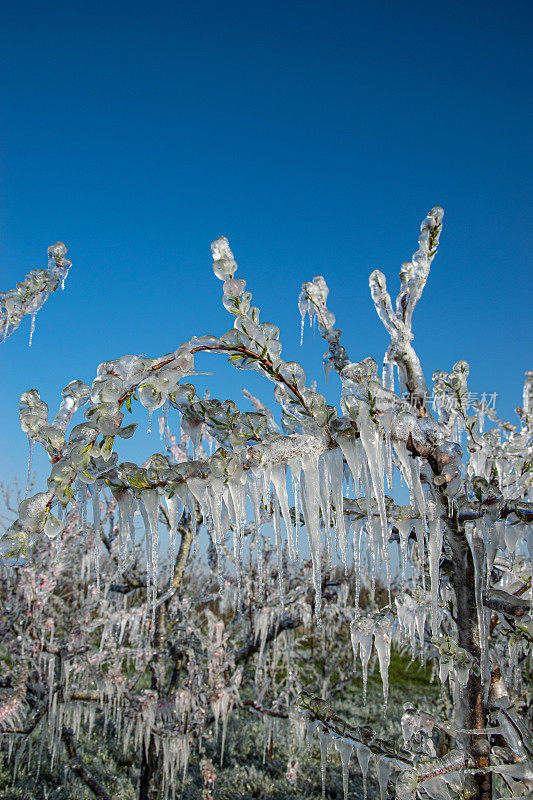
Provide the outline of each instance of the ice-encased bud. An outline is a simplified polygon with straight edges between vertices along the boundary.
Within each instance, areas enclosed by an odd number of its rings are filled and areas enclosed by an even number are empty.
[[[453,373],[461,373],[465,379],[469,376],[469,365],[467,361],[463,360],[458,360],[453,366]]]
[[[19,506],[18,511],[19,520],[23,528],[27,531],[37,533],[41,531],[43,527],[47,511],[48,505],[53,495],[49,492],[42,492],[22,501]]]
[[[119,377],[110,375],[103,375],[95,378],[92,384],[91,393],[91,400],[94,405],[102,403],[116,403],[124,392],[124,386],[123,382]]]
[[[137,387],[137,394],[142,405],[150,411],[156,410],[162,406],[166,398],[163,397],[161,393],[155,385],[155,381],[145,380]]]
[[[64,258],[67,252],[67,247],[62,241],[58,241],[52,245],[47,248],[47,253],[49,258],[56,260]]]
[[[237,269],[237,265],[234,259],[233,254],[230,248],[228,240],[225,236],[221,236],[212,243],[211,247],[213,258],[213,269],[216,277],[224,281],[229,278],[233,278],[234,273]]]
[[[63,397],[70,397],[78,403],[83,400],[88,399],[90,392],[90,388],[85,383],[80,380],[73,380],[63,389],[62,394]]]
[[[50,514],[48,517],[44,526],[44,532],[50,540],[54,539],[61,533],[65,526],[65,522],[59,520],[54,517]]]
[[[85,415],[92,423],[96,425],[100,433],[106,436],[113,436],[117,434],[124,416],[120,411],[116,403],[101,403],[98,407],[87,410]]]
[[[234,299],[241,295],[244,291],[246,286],[246,281],[243,279],[236,279],[230,278],[225,280],[223,286],[223,291],[225,296],[231,298],[229,299]]]
[[[427,216],[433,218],[437,223],[441,223],[444,215],[444,208],[437,206],[433,208],[430,211]]]

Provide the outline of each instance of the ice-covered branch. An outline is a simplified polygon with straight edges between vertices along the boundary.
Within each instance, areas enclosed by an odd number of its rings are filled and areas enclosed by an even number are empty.
[[[274,622],[269,629],[263,641],[259,636],[236,652],[235,659],[235,663],[238,664],[248,661],[251,656],[262,649],[266,644],[271,642],[284,631],[297,628],[302,625],[302,619],[299,617],[291,617],[288,615]]]
[[[289,715],[285,712],[279,711],[278,710],[265,708],[261,705],[255,701],[250,699],[246,699],[242,701],[243,707],[248,708],[261,714],[275,718],[288,719]]]
[[[298,303],[301,316],[301,343],[303,343],[303,337],[306,314],[309,314],[310,323],[317,319],[321,337],[328,343],[328,349],[323,357],[323,365],[326,378],[333,367],[340,374],[345,366],[350,362],[345,347],[340,344],[341,330],[333,328],[335,317],[327,307],[326,303],[329,290],[324,278],[320,276],[315,276],[312,282],[303,283]]]
[[[483,603],[486,607],[505,614],[515,617],[520,617],[527,613],[530,609],[531,605],[530,601],[523,601],[505,591],[496,589],[493,589],[483,595]]]
[[[443,211],[439,206],[432,209],[422,223],[418,249],[410,261],[403,264],[400,273],[401,286],[394,311],[383,273],[376,269],[370,276],[370,289],[377,313],[391,337],[391,342],[384,359],[384,388],[394,389],[393,364],[397,364],[411,403],[422,417],[428,414],[426,402],[429,394],[418,357],[411,343],[413,338],[411,327],[413,312],[421,296],[428,277],[431,263],[436,253],[442,225]]]
[[[39,269],[30,271],[21,282],[17,284],[16,288],[5,292],[0,292],[0,343],[6,340],[19,326],[25,315],[31,315],[30,346],[34,330],[36,314],[42,307],[50,295],[60,287],[64,288],[65,281],[72,262],[65,258],[68,248],[61,242],[57,242],[48,248],[48,269]]]

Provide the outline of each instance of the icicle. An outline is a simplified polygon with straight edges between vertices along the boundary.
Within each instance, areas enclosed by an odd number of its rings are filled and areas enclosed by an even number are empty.
[[[78,493],[78,531],[83,534],[83,539],[85,542],[86,532],[86,521],[87,515],[86,511],[87,505],[87,485],[78,479],[77,483]]]
[[[370,622],[364,618],[360,617],[353,620],[351,626],[351,638],[354,656],[354,660],[355,666],[357,659],[357,652],[358,648],[363,672],[363,702],[366,707],[367,684],[368,674],[368,665],[372,650],[373,633]]]
[[[347,571],[347,535],[344,518],[343,497],[343,468],[344,464],[342,452],[339,448],[326,453],[324,457],[326,462],[329,476],[329,482],[332,494],[332,501],[335,512],[337,539],[340,547],[342,560],[345,567],[345,571]]]
[[[280,506],[287,534],[288,551],[290,560],[294,561],[296,556],[295,553],[292,522],[291,521],[288,503],[288,498],[286,482],[286,473],[284,465],[279,465],[272,468],[271,473],[271,480],[275,490]]]
[[[414,524],[419,556],[422,584],[424,591],[426,590],[425,563],[425,542],[426,528],[425,519],[415,519]]]
[[[128,563],[128,557],[131,545],[130,516],[130,507],[132,500],[128,490],[117,495],[119,515],[118,525],[119,529],[119,569],[122,574],[127,569]]]
[[[278,583],[280,595],[280,604],[283,612],[285,605],[282,554],[283,553],[281,536],[281,523],[279,502],[275,496],[273,499],[273,524],[275,535],[278,579]]]
[[[376,627],[374,634],[375,635],[374,642],[378,656],[380,673],[382,679],[383,687],[384,707],[383,711],[385,716],[388,699],[389,684],[388,677],[390,658],[392,631],[392,620],[387,617],[382,617]]]
[[[170,448],[170,444],[168,436],[169,432],[168,420],[169,408],[169,402],[167,397],[162,407],[162,427],[160,427],[160,437],[163,441],[166,450]]]
[[[317,729],[319,722],[315,719],[305,719],[305,738],[310,748],[311,742],[314,734]]]
[[[383,363],[382,376],[382,384],[384,389],[394,392],[394,366],[395,362],[389,360],[387,352],[384,357]]]
[[[420,605],[416,607],[414,614],[416,629],[417,630],[421,646],[421,659],[423,663],[425,659],[425,626],[427,614],[427,609],[426,605]]]
[[[173,582],[176,554],[176,543],[178,519],[181,501],[176,491],[170,496],[164,495],[165,502],[167,509],[169,524],[170,552],[169,551],[170,569],[170,582]]]
[[[153,413],[152,409],[150,409],[148,415],[148,417],[147,434],[151,434],[152,430],[152,417]]]
[[[430,532],[429,539],[429,558],[431,590],[431,620],[432,634],[436,637],[439,623],[438,610],[439,586],[439,580],[440,562],[443,538],[442,523],[439,516],[429,520],[429,528]]]
[[[96,482],[89,485],[89,491],[91,496],[92,504],[93,526],[95,537],[99,537],[101,528],[99,495],[99,488]]]
[[[33,458],[34,446],[34,440],[28,435],[29,452],[28,459],[27,478],[25,490],[24,499],[27,499],[29,491],[31,479],[31,474]]]
[[[32,342],[35,329],[36,317],[36,312],[33,312],[31,316],[30,336],[29,337],[29,347],[33,346],[32,345]]]
[[[426,505],[420,477],[420,465],[417,459],[411,457],[405,445],[402,441],[394,440],[394,449],[397,455],[400,465],[402,474],[407,484],[409,490],[411,507],[418,514],[425,524],[426,514]]]
[[[367,553],[371,560],[371,589],[373,594],[375,589],[376,573],[379,560],[379,528],[378,517],[373,515],[371,511],[367,521],[367,529],[370,533],[370,551]]]
[[[361,407],[361,411],[358,417],[358,422],[361,441],[365,454],[372,482],[373,489],[379,512],[384,549],[383,554],[387,559],[388,551],[388,545],[385,539],[388,529],[385,505],[383,452],[382,452],[381,427],[375,423],[366,409]]]
[[[385,436],[384,439],[384,449],[385,471],[387,478],[387,483],[389,492],[392,492],[393,488],[393,474],[392,451],[391,437],[392,419],[392,411],[387,411],[380,416],[383,427]]]
[[[263,594],[263,558],[262,545],[261,522],[260,495],[260,481],[259,476],[253,469],[249,482],[249,492],[254,518],[255,534],[256,556],[258,575],[258,590],[260,598]]]
[[[300,481],[301,465],[299,461],[290,461],[289,466],[293,483],[294,495],[295,531],[295,554],[298,558],[299,550],[300,511],[301,485]]]
[[[303,476],[302,507],[311,555],[313,572],[313,580],[315,591],[315,613],[317,620],[317,624],[320,628],[322,598],[321,579],[321,563],[319,517],[319,486],[318,459],[317,455],[306,455],[301,462]]]
[[[330,497],[329,472],[324,454],[319,457],[318,468],[319,466],[319,501],[322,514],[324,529],[325,540],[328,551],[330,548],[329,537],[331,526],[331,512]]]
[[[363,534],[363,519],[359,518],[353,524],[353,539],[354,561],[355,583],[355,612],[357,617],[359,610],[359,602],[361,582],[361,566],[360,562],[361,542],[361,538]]]
[[[361,470],[360,459],[357,445],[357,441],[353,436],[345,435],[341,435],[337,437],[337,441],[340,447],[352,474],[355,486],[355,492],[357,493]]]
[[[349,740],[338,738],[335,741],[335,746],[340,756],[342,767],[343,790],[344,800],[348,800],[349,776],[349,764],[353,751],[353,744]]]
[[[375,761],[380,793],[380,800],[387,800],[388,793],[387,791],[389,778],[392,772],[392,766],[389,760],[375,756]]]
[[[322,800],[325,800],[326,774],[326,766],[328,746],[330,741],[330,731],[326,728],[322,729],[319,725],[318,731],[321,759],[321,772]]]
[[[305,322],[305,318],[306,314],[309,309],[309,302],[304,292],[301,292],[298,303],[300,313],[301,317],[301,327],[300,346],[302,346],[303,342]]]
[[[496,555],[501,544],[504,540],[503,535],[505,527],[505,520],[499,520],[491,524],[488,520],[483,527],[483,536],[485,545],[486,563],[486,588],[489,589],[490,585],[490,579],[493,566]]]
[[[98,593],[100,593],[100,565],[99,552],[101,540],[101,525],[100,516],[99,493],[99,489],[96,482],[89,485],[89,490],[91,495],[93,520],[94,542],[94,565],[96,577],[97,589]]]
[[[142,499],[146,514],[148,526],[146,529],[147,536],[150,540],[150,547],[147,546],[147,573],[149,573],[149,585],[152,591],[152,615],[154,618],[157,593],[158,563],[158,542],[159,538],[158,527],[159,501],[159,496],[157,490],[144,490],[142,493]]]
[[[217,569],[220,597],[223,598],[224,588],[223,563],[224,555],[224,541],[225,535],[229,530],[229,516],[224,516],[223,512],[222,499],[224,491],[222,478],[212,479],[207,490],[205,490],[206,484],[202,481],[199,482],[204,488],[209,504],[210,511],[213,522],[215,543],[217,551]]]
[[[468,538],[473,558],[474,568],[474,579],[475,595],[478,623],[480,650],[481,684],[488,687],[488,677],[489,670],[487,644],[487,638],[485,628],[485,615],[482,595],[483,577],[483,551],[484,553],[483,541],[480,523],[476,522],[473,527],[472,534]]]
[[[245,492],[246,482],[246,476],[243,470],[239,470],[228,482],[228,487],[231,503],[227,504],[231,519],[233,524],[234,536],[234,552],[237,580],[237,608],[240,609],[242,604],[241,551],[245,520],[245,506],[246,496]]]
[[[405,592],[405,580],[407,557],[407,545],[411,527],[411,520],[402,520],[398,519],[395,524],[399,532],[401,556],[401,591]]]
[[[371,754],[371,750],[364,744],[356,743],[355,747],[360,768],[362,773],[363,781],[363,792],[364,800],[367,800],[367,778],[369,762]]]

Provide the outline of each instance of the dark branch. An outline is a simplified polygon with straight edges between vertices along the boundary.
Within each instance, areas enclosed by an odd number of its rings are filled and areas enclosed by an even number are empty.
[[[297,628],[302,625],[302,619],[286,617],[281,619],[278,623],[271,627],[266,636],[264,644],[268,644],[285,630]],[[235,658],[235,664],[246,662],[252,655],[260,650],[261,646],[261,638],[257,636],[257,639],[249,643],[237,651]]]
[[[93,793],[98,800],[112,800],[111,797],[94,777],[79,756],[75,746],[73,732],[63,727],[61,737],[67,751],[69,767],[74,773]]]

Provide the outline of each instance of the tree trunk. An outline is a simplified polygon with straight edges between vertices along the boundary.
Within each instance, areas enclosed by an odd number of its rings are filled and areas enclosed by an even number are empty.
[[[452,583],[456,598],[456,619],[458,627],[458,645],[474,657],[475,664],[479,666],[481,654],[475,592],[474,564],[472,554],[464,530],[458,527],[454,520],[447,519],[447,528],[450,535],[448,539],[453,555]],[[483,696],[483,689],[480,676],[471,673],[457,711],[459,727],[467,729],[481,729],[486,727],[486,712]],[[478,768],[489,767],[490,744],[486,736],[465,736],[462,744],[469,753]],[[492,800],[492,775],[488,773],[474,776],[476,788],[475,800]]]
[[[156,610],[154,630],[152,638],[152,643],[155,653],[150,663],[151,677],[151,689],[157,693],[158,700],[166,696],[170,690],[174,688],[172,678],[168,687],[166,683],[167,663],[166,654],[168,626],[168,609],[169,599],[160,603]],[[163,777],[163,761],[162,748],[157,753],[154,735],[150,734],[148,750],[143,746],[138,800],[159,800],[161,792]],[[180,547],[176,560],[174,573],[173,588],[178,590],[190,552],[193,536],[192,522],[185,512],[180,525],[181,535]],[[167,586],[164,593],[171,587]]]
[[[159,800],[162,781],[162,762],[161,753],[157,754],[153,735],[150,735],[148,753],[143,745],[143,749],[138,800]]]

